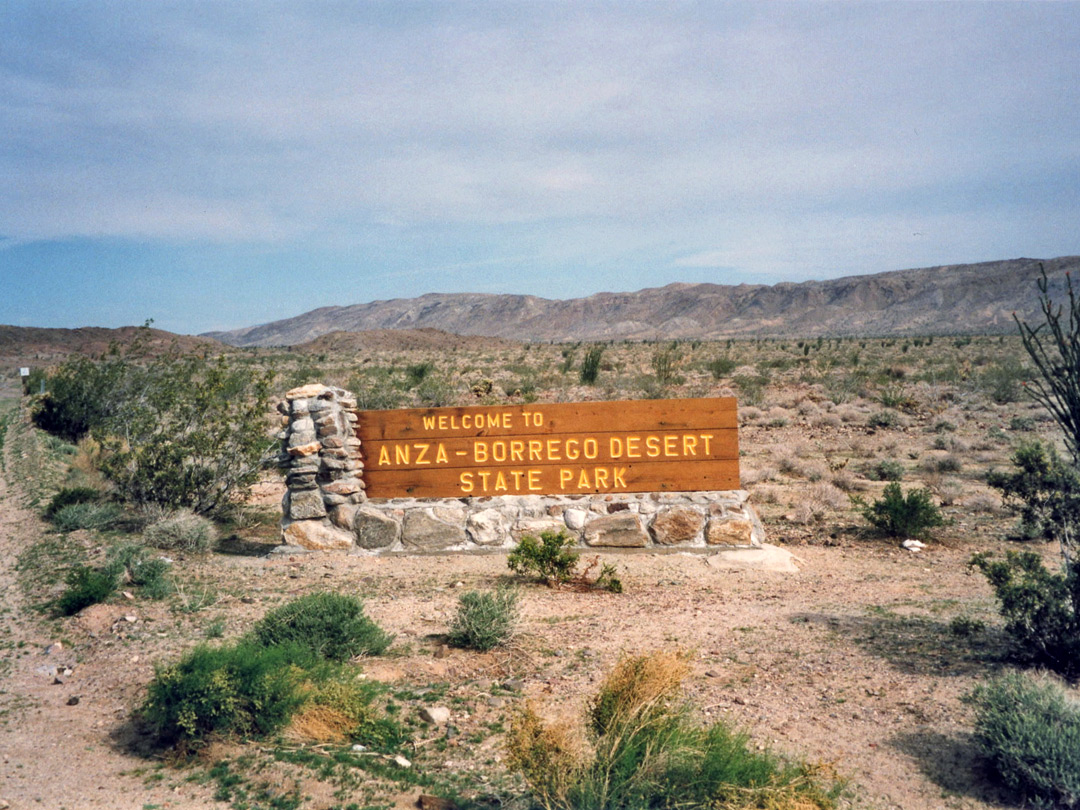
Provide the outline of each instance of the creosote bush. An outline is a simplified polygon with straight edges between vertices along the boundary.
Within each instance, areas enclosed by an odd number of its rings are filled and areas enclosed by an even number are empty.
[[[546,810],[607,810],[654,807],[705,808],[834,808],[839,785],[820,779],[811,766],[789,764],[771,753],[753,748],[748,735],[721,724],[703,727],[692,720],[690,710],[680,691],[688,669],[686,657],[675,653],[660,653],[621,660],[590,701],[583,726],[546,724],[530,704],[514,718],[508,737],[509,764],[522,774],[535,800]]]
[[[362,601],[358,597],[330,592],[322,592],[305,595],[267,613],[252,629],[252,637],[265,647],[285,643],[295,643],[305,646],[321,657],[336,661],[344,661],[359,655],[379,655],[386,651],[393,639],[364,613]]]
[[[1034,806],[1072,810],[1080,810],[1080,704],[1058,684],[1046,678],[1032,678],[1016,672],[1006,674],[977,687],[969,697],[976,711],[975,741],[1001,781]]]
[[[598,378],[600,369],[601,361],[604,350],[603,345],[592,345],[586,351],[582,359],[579,369],[579,376],[582,383],[587,385],[591,385],[595,384]]]
[[[891,536],[908,538],[925,537],[932,528],[944,525],[944,519],[938,506],[934,503],[930,491],[924,488],[911,490],[905,496],[898,482],[892,482],[885,487],[882,498],[868,505],[862,498],[854,497],[852,501],[864,518],[876,528]]]
[[[537,579],[552,585],[566,583],[571,577],[580,556],[571,549],[575,541],[564,532],[543,531],[539,539],[531,535],[523,535],[517,547],[507,556],[508,568],[520,575]]]
[[[76,614],[86,607],[105,601],[114,593],[118,585],[118,574],[113,570],[81,565],[70,570],[65,579],[66,589],[57,600],[56,609],[62,615],[68,616]]]
[[[457,612],[450,628],[449,639],[454,646],[486,651],[508,643],[513,637],[519,615],[516,591],[510,588],[501,588],[494,591],[469,591],[459,596]]]
[[[1069,678],[1080,677],[1080,613],[1076,610],[1080,602],[1080,578],[1047,570],[1040,556],[1033,552],[1010,552],[1002,559],[993,559],[988,552],[976,554],[970,564],[981,571],[994,589],[1001,615],[1007,620],[1005,628],[1015,644],[1017,658],[1023,662],[1046,666]]]

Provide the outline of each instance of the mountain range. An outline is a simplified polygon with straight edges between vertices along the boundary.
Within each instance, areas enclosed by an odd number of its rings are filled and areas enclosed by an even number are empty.
[[[431,328],[462,335],[479,335],[525,340],[562,341],[626,339],[718,339],[727,337],[901,335],[1004,332],[1014,328],[1013,313],[1028,321],[1038,319],[1037,281],[1044,266],[1054,291],[1062,289],[1066,271],[1080,269],[1080,256],[1041,260],[1024,258],[973,264],[939,266],[808,282],[765,285],[674,284],[632,292],[601,293],[565,301],[526,295],[461,293],[439,294],[317,309],[297,316],[260,325],[202,335],[235,346],[284,346],[308,342],[328,333]]]

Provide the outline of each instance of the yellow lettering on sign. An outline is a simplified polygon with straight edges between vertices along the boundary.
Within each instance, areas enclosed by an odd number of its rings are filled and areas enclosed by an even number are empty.
[[[440,443],[437,449],[435,463],[448,463],[448,457],[443,443]]]
[[[573,480],[573,471],[569,469],[559,469],[560,489],[565,490],[567,485]]]
[[[487,493],[488,489],[488,482],[491,476],[491,473],[487,471],[481,471],[477,473],[481,480],[481,484],[483,492]]]
[[[388,449],[385,445],[380,448],[378,463],[380,466],[385,465],[391,463],[389,455]]]
[[[416,464],[431,464],[430,460],[426,458],[428,449],[431,445],[424,443],[417,443],[412,446],[419,451],[415,461]]]
[[[524,471],[518,470],[512,470],[511,474],[514,480],[514,487],[515,491],[521,491],[521,480],[525,473]]]
[[[506,442],[501,440],[492,442],[492,458],[497,462],[504,462],[507,458],[507,446]]]
[[[538,462],[543,460],[542,442],[539,440],[529,440],[528,445],[529,461],[536,461]]]
[[[623,440],[614,436],[610,438],[609,447],[610,454],[612,458],[618,458],[622,456],[623,452]]]
[[[410,451],[408,445],[401,445],[395,444],[394,448],[395,464],[408,464],[410,459]]]
[[[423,426],[425,430],[431,430],[435,429],[436,425],[436,418],[434,415],[428,416],[426,415],[422,417]]]
[[[640,437],[634,436],[628,436],[626,440],[626,455],[630,458],[641,458],[640,443]]]
[[[469,472],[462,472],[459,477],[459,485],[463,493],[470,493],[474,490],[473,473]]]
[[[711,453],[710,444],[713,434],[701,434],[701,438],[704,442],[705,446],[705,454],[707,455]]]
[[[682,452],[684,456],[692,455],[696,455],[697,437],[689,435],[683,435]]]
[[[578,489],[591,489],[591,483],[586,469],[582,468],[579,478],[578,485]]]
[[[605,468],[595,468],[594,473],[594,478],[595,486],[598,490],[607,488],[608,470]]]
[[[542,490],[542,487],[540,481],[541,470],[532,469],[528,471],[528,487],[530,491],[538,492]]]
[[[567,460],[575,460],[580,457],[579,442],[577,439],[567,439],[564,446],[564,450]]]
[[[561,456],[559,454],[559,440],[555,439],[549,439],[547,442],[547,460],[552,461],[557,461],[561,460]]]
[[[506,478],[502,472],[497,472],[494,487],[495,492],[504,492],[508,490]]]
[[[664,453],[665,457],[678,456],[677,443],[677,436],[668,435],[664,437]]]
[[[597,458],[598,454],[598,441],[594,438],[586,438],[584,442],[584,454],[586,459],[592,460]]]
[[[660,439],[656,436],[648,436],[646,439],[646,453],[650,458],[654,458],[660,456]]]
[[[624,467],[616,467],[613,471],[613,478],[612,487],[620,487],[624,489],[628,486],[627,485],[624,477],[628,469]]]
[[[474,462],[481,463],[488,461],[488,453],[487,444],[481,440],[473,443],[473,451]]]
[[[511,440],[510,445],[510,457],[512,461],[524,461],[524,453],[525,443],[521,440]]]

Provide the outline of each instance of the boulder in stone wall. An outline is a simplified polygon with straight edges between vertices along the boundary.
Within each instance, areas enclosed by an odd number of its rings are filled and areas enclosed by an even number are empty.
[[[288,440],[288,447],[296,447],[302,445],[309,444],[315,441],[317,437],[314,430],[302,430],[298,431],[294,429],[289,435]]]
[[[334,435],[327,435],[322,440],[323,446],[329,448],[340,448],[344,447],[344,441],[340,436]]]
[[[520,518],[510,532],[516,544],[522,537],[528,535],[539,539],[542,533],[549,531],[553,533],[565,532],[577,539],[577,532],[567,532],[567,527],[563,519],[546,517],[538,518]]]
[[[445,506],[434,506],[431,511],[435,518],[447,523],[464,526],[466,520],[467,514],[465,509],[461,507]]]
[[[316,454],[320,450],[321,444],[317,441],[307,444],[296,446],[289,446],[288,451],[289,455],[299,457],[304,457]]]
[[[312,383],[292,389],[286,392],[285,397],[289,400],[297,400],[295,399],[318,397],[331,391],[328,387],[320,383]]]
[[[332,524],[338,528],[351,532],[353,528],[356,507],[346,503],[342,503],[335,506],[329,510],[329,517]]]
[[[291,429],[293,433],[310,433],[314,434],[315,428],[315,422],[309,417],[301,417],[291,421]]]
[[[751,546],[753,542],[753,524],[751,520],[739,518],[713,518],[709,522],[706,534],[706,542],[710,545],[743,546]]]
[[[584,510],[576,508],[566,508],[563,513],[563,519],[567,527],[571,530],[577,532],[584,528],[588,512]]]
[[[502,512],[497,509],[491,508],[474,513],[468,517],[466,524],[466,531],[474,543],[483,546],[493,546],[502,545],[510,538],[511,520]]]
[[[349,549],[353,543],[353,537],[351,533],[345,532],[328,525],[318,520],[299,520],[285,526],[282,533],[284,542],[289,545],[294,545],[313,550]]]
[[[658,514],[652,524],[651,529],[656,542],[663,545],[672,545],[690,542],[700,533],[705,524],[705,516],[698,511],[687,507],[670,507]]]
[[[289,492],[288,515],[294,520],[305,520],[321,518],[327,515],[321,493],[316,489],[309,490],[298,490]]]
[[[355,479],[341,479],[325,486],[323,490],[342,495],[349,495],[359,491],[363,488],[361,482]]]
[[[352,530],[356,540],[356,547],[366,549],[376,549],[387,548],[395,544],[401,535],[401,525],[393,518],[387,515],[383,511],[369,507],[357,507],[354,512],[352,523]]]
[[[644,547],[648,545],[648,536],[640,516],[633,512],[620,512],[595,518],[586,524],[584,532],[584,540],[587,545],[597,547]]]
[[[446,523],[421,508],[406,512],[402,530],[402,543],[407,548],[421,550],[441,550],[465,543],[467,539],[463,523],[454,524]]]

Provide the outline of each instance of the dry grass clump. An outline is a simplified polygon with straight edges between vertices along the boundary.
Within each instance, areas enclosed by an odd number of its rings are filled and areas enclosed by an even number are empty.
[[[545,724],[530,704],[515,717],[508,736],[509,764],[521,772],[537,803],[547,810],[610,810],[651,807],[708,808],[772,808],[776,810],[822,810],[835,807],[840,785],[814,768],[790,764],[767,751],[751,745],[747,733],[734,731],[722,723],[704,728],[693,721],[681,687],[690,669],[687,657],[681,653],[661,652],[621,660],[588,704],[584,724]]]

